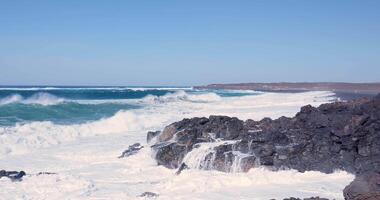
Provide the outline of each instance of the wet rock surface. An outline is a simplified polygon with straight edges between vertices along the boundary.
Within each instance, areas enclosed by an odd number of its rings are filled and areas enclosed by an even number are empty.
[[[378,173],[371,172],[369,173],[361,174],[357,175],[353,182],[345,188],[343,192],[345,199],[354,200],[379,200],[380,198],[380,174]]]
[[[140,197],[151,198],[155,198],[159,197],[159,194],[158,194],[151,192],[145,192],[140,195],[138,196]]]
[[[23,171],[10,171],[0,170],[0,178],[6,177],[7,178],[8,178],[13,181],[22,181],[23,176],[24,176],[27,174]]]
[[[123,152],[122,155],[121,155],[117,158],[122,158],[127,157],[133,155],[137,153],[143,148],[144,148],[140,143],[136,143],[134,144],[129,146],[128,149]]]
[[[161,131],[149,131],[147,134],[147,141],[148,143],[152,141],[151,140],[161,133]]]
[[[282,117],[275,120],[265,118],[259,121],[249,120],[243,121],[234,117],[220,116],[215,116],[187,119],[171,124],[158,134],[156,143],[151,147],[156,151],[155,158],[158,164],[171,168],[179,168],[188,153],[204,144],[225,141],[211,150],[200,162],[199,168],[206,169],[211,169],[229,172],[237,170],[235,166],[239,166],[239,171],[246,171],[258,165],[274,170],[291,168],[301,172],[313,170],[330,173],[338,169],[347,171],[356,174],[380,173],[380,94],[372,98],[363,98],[346,102],[337,102],[320,105],[316,108],[309,105],[305,106],[292,118]],[[348,195],[347,199],[355,199]]]

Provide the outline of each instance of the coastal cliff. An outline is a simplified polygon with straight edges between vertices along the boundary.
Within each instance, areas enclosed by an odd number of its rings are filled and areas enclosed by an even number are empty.
[[[243,121],[233,117],[221,116],[215,116],[187,119],[169,125],[161,132],[151,132],[147,135],[152,139],[152,134],[157,135],[156,140],[152,147],[155,151],[155,158],[158,164],[170,168],[186,167],[208,170],[217,170],[227,172],[245,172],[254,167],[265,167],[272,170],[293,169],[303,172],[312,170],[331,174],[334,170],[345,170],[358,176],[344,191],[346,199],[376,199],[380,193],[380,183],[367,178],[369,174],[374,174],[369,177],[379,177],[380,169],[380,94],[372,98],[363,98],[346,102],[337,102],[320,105],[316,108],[309,105],[305,106],[292,118],[283,117],[273,120],[269,118],[265,118],[259,121],[249,120]],[[362,193],[366,195],[371,198],[363,198]]]

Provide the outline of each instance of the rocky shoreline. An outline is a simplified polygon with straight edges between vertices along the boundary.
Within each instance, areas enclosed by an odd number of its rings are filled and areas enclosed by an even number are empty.
[[[324,104],[316,108],[309,105],[302,107],[300,112],[293,118],[282,117],[274,120],[266,118],[259,121],[249,120],[243,121],[233,117],[221,116],[215,116],[187,119],[168,125],[163,131],[148,132],[148,141],[155,137],[152,147],[155,152],[155,158],[158,164],[170,168],[195,168],[207,170],[217,170],[227,172],[245,172],[254,167],[264,167],[271,170],[294,169],[301,172],[310,171],[318,171],[330,174],[336,170],[344,170],[356,175],[355,180],[343,190],[346,199],[365,200],[380,199],[380,95],[370,98],[362,98],[350,101]]]

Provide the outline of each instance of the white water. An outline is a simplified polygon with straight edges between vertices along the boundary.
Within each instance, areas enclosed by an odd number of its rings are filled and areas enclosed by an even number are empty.
[[[162,96],[159,96],[149,95],[143,98],[140,102],[145,103],[151,104],[164,103],[175,102],[184,101],[203,103],[221,101],[221,97],[218,95],[214,93],[194,94],[189,94],[182,90],[181,90],[174,93],[170,93]]]
[[[185,156],[182,163],[186,163],[187,166],[192,169],[202,169],[206,170],[208,169],[212,169],[212,164],[215,159],[215,154],[214,147],[216,147],[223,144],[229,144],[229,142],[225,141],[217,141],[219,142],[208,143],[204,143],[200,144]],[[211,155],[210,159],[206,160],[206,156],[208,156]],[[233,143],[236,141],[232,141]]]
[[[258,199],[283,198],[293,196],[301,197],[320,196],[338,199],[342,199],[342,190],[354,177],[344,172],[338,172],[328,175],[317,172],[300,173],[293,171],[273,172],[258,168],[245,173],[227,173],[197,170],[196,165],[190,170],[186,170],[179,176],[174,175],[175,171],[157,165],[152,158],[150,148],[145,148],[139,153],[125,159],[117,158],[128,146],[136,142],[144,143],[147,130],[159,130],[168,124],[186,117],[201,116],[207,116],[213,114],[236,116],[242,119],[258,119],[269,116],[275,118],[282,116],[292,116],[299,110],[300,106],[307,104],[318,105],[331,100],[330,92],[308,92],[295,94],[277,94],[267,93],[256,96],[232,97],[209,101],[191,101],[175,100],[154,102],[144,108],[131,111],[121,111],[110,118],[84,124],[72,125],[59,125],[48,122],[37,122],[0,129],[0,167],[9,170],[23,170],[31,174],[43,171],[57,172],[59,175],[26,176],[23,182],[11,182],[5,178],[0,179],[0,199],[142,199],[136,196],[147,191],[159,193],[159,199]],[[189,156],[198,152],[190,152]],[[198,157],[203,155],[200,150]]]
[[[42,92],[39,92],[26,99],[21,96],[22,95],[16,94],[10,95],[1,99],[0,100],[0,105],[3,105],[13,103],[33,104],[48,105],[53,105],[61,103],[65,101],[65,99],[63,98],[59,98],[51,94]]]

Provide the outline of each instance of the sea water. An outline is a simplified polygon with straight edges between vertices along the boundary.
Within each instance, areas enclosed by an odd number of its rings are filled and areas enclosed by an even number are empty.
[[[315,106],[336,100],[333,92],[273,93],[249,91],[207,90],[195,90],[190,87],[37,87],[0,87],[0,168],[7,170],[24,170],[29,174],[20,182],[13,182],[5,178],[0,178],[0,199],[145,199],[138,196],[145,192],[153,192],[159,194],[158,199],[279,199],[292,196],[301,197],[319,196],[328,198],[343,199],[342,190],[353,179],[353,175],[340,171],[330,174],[315,172],[300,173],[293,170],[273,172],[259,166],[246,173],[240,173],[238,159],[230,173],[202,169],[200,163],[205,155],[211,153],[213,144],[203,144],[202,148],[196,149],[185,157],[191,168],[176,176],[175,171],[158,165],[152,156],[154,154],[145,140],[147,131],[162,130],[166,125],[184,118],[218,115],[236,116],[243,120],[248,119],[259,120],[264,117],[277,118],[281,116],[294,116],[303,105],[310,104]],[[129,145],[139,142],[145,146],[140,152],[127,158],[117,158]],[[36,176],[37,172],[53,172],[58,174]]]

